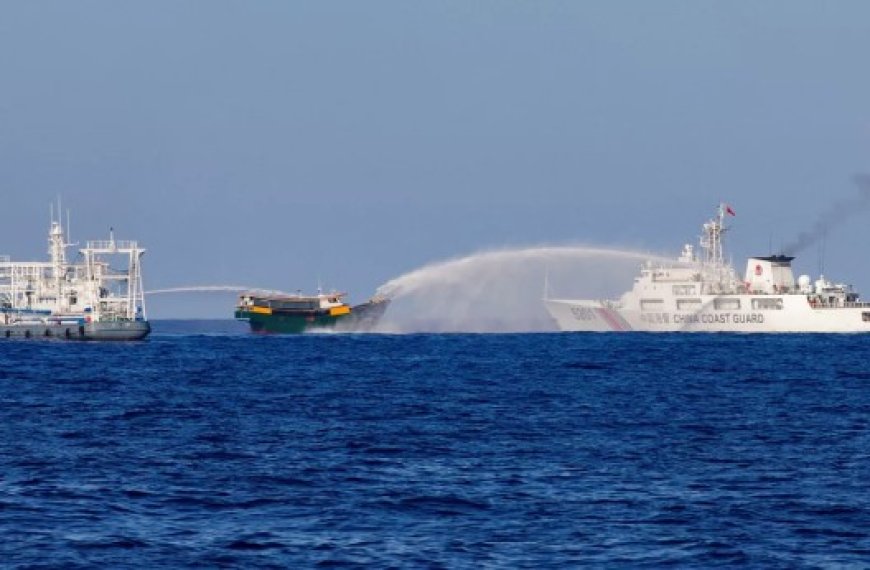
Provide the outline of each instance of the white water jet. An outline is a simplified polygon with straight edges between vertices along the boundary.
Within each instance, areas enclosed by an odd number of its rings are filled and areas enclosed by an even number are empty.
[[[604,298],[617,297],[630,288],[640,261],[664,259],[659,255],[618,249],[575,246],[542,246],[517,249],[486,251],[455,259],[430,264],[390,280],[379,287],[376,293],[393,301],[379,329],[390,332],[520,332],[555,330],[555,326],[543,306],[543,297]]]
[[[146,296],[147,295],[185,293],[210,292],[232,292],[239,293],[245,291],[249,291],[267,294],[275,294],[288,295],[281,291],[269,290],[253,287],[229,285],[193,285],[191,286],[182,286],[169,288],[155,289],[145,291]]]

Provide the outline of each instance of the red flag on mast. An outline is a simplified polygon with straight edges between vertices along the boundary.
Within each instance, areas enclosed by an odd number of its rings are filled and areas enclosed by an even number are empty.
[[[727,213],[732,216],[736,216],[736,215],[735,211],[730,207],[731,206],[726,204],[725,206],[726,210]]]

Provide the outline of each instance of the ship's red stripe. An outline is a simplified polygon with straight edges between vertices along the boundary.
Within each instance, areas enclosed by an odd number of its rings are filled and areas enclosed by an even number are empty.
[[[612,330],[619,331],[627,331],[632,329],[629,324],[619,315],[606,308],[599,308],[597,311],[599,315],[608,325]]]

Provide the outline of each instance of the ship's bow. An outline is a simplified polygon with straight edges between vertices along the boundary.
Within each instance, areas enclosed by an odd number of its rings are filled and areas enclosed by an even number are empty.
[[[561,331],[592,332],[619,332],[631,330],[631,327],[615,308],[609,307],[599,301],[589,300],[555,300],[547,299],[545,305],[547,310]]]

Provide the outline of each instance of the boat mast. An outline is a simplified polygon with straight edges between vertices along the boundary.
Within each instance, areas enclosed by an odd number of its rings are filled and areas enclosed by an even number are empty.
[[[54,283],[53,292],[55,296],[55,309],[59,311],[62,307],[64,295],[63,286],[67,270],[66,257],[65,250],[68,245],[60,219],[62,217],[60,199],[58,199],[58,220],[54,219],[53,206],[51,209],[51,222],[48,241],[49,241],[49,247],[48,252],[51,260],[52,274],[52,278]]]
[[[728,229],[724,226],[725,212],[725,208],[724,204],[720,204],[718,208],[717,216],[707,222],[703,226],[703,233],[700,239],[700,244],[705,253],[704,263],[709,266],[716,266],[720,267],[724,265],[724,256],[722,238],[722,234]]]

